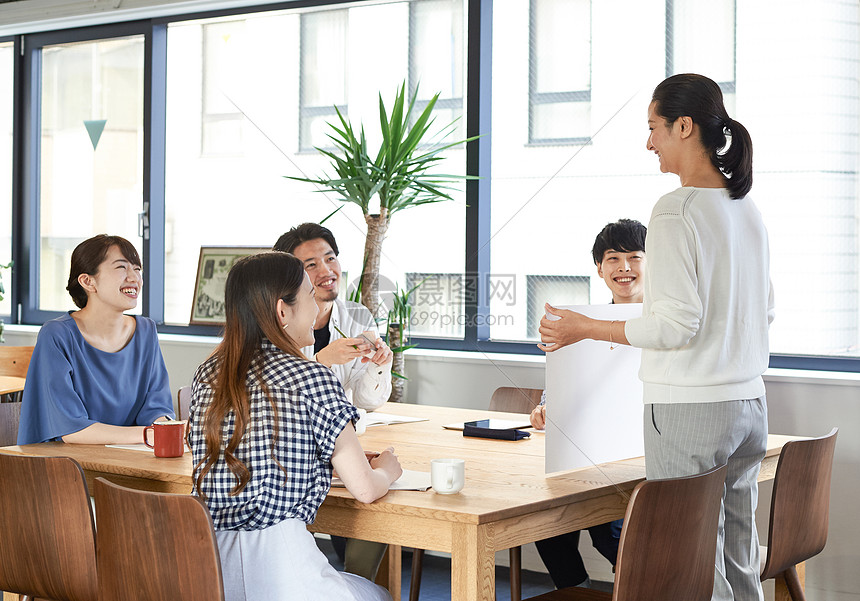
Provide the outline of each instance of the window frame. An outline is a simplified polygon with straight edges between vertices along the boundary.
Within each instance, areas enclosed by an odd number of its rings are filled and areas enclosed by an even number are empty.
[[[40,98],[38,94],[41,69],[39,50],[47,44],[91,40],[142,34],[145,38],[144,91],[144,186],[141,211],[147,214],[150,225],[143,241],[143,257],[147,272],[147,284],[142,301],[143,313],[155,321],[160,333],[217,336],[221,329],[214,326],[169,326],[164,324],[164,243],[165,203],[164,193],[166,98],[167,25],[175,21],[229,16],[296,8],[359,4],[361,0],[308,0],[175,15],[153,19],[1,37],[0,41],[13,41],[15,46],[13,159],[13,229],[12,256],[17,267],[8,282],[13,307],[18,307],[18,315],[10,316],[12,323],[40,324],[63,313],[37,310],[36,291],[29,284],[38,281],[39,249],[39,157]],[[465,116],[467,137],[490,131],[492,112],[492,26],[493,0],[463,0],[468,33],[465,42],[466,61]],[[490,273],[491,147],[489,135],[468,143],[466,150],[466,173],[480,177],[466,182],[466,206],[464,273]],[[486,291],[479,288],[477,302],[466,303],[464,337],[460,340],[414,336],[413,340],[423,349],[543,355],[533,342],[506,342],[490,340],[486,319],[490,313]],[[771,354],[770,366],[800,370],[860,372],[860,358]],[[673,0],[666,0],[668,26],[670,17]],[[673,49],[667,29],[667,57]]]
[[[585,90],[572,90],[561,92],[537,92],[537,73],[536,66],[537,60],[533,53],[536,43],[536,3],[541,0],[529,0],[529,54],[530,52],[528,83],[528,146],[585,145],[591,144],[591,135],[554,138],[539,138],[534,134],[535,120],[535,113],[538,106],[579,102],[591,104],[592,96],[592,70],[593,60],[591,52],[589,56],[589,88]],[[588,0],[589,4],[589,29],[591,32],[593,10],[592,1]]]

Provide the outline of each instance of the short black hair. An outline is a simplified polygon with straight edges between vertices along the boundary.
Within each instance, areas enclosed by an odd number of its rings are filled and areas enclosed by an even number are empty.
[[[86,307],[88,299],[87,293],[78,281],[78,277],[82,274],[95,275],[99,267],[104,260],[111,247],[116,246],[125,259],[135,266],[141,267],[141,261],[138,252],[130,242],[124,238],[113,235],[99,234],[78,244],[72,253],[70,271],[66,288],[73,300],[76,306],[82,309]]]
[[[320,238],[324,240],[330,245],[336,256],[339,255],[338,247],[332,232],[327,228],[316,223],[308,222],[294,227],[280,237],[273,247],[273,250],[284,252],[293,253],[296,247],[306,242]]]
[[[636,220],[626,219],[621,219],[616,222],[607,224],[596,237],[592,250],[593,262],[598,265],[602,262],[606,251],[613,250],[620,252],[644,252],[647,229],[643,224]]]

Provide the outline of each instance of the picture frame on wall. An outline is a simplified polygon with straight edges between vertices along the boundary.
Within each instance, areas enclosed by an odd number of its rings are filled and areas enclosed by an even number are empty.
[[[258,247],[224,246],[215,247],[203,246],[200,251],[189,325],[211,325],[224,326],[226,319],[224,303],[227,274],[235,261],[246,256],[271,251],[271,247]]]

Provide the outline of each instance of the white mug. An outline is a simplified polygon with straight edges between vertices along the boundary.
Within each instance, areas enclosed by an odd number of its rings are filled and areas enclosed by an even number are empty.
[[[367,410],[358,407],[359,417],[355,422],[354,427],[355,425],[356,434],[359,436],[363,435],[366,431],[367,423]]]
[[[431,485],[435,492],[442,494],[451,494],[459,492],[463,488],[465,480],[465,461],[461,459],[446,458],[444,459],[435,459],[431,461]]]

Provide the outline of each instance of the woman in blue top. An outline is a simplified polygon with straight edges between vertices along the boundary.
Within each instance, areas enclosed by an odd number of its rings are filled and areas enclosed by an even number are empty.
[[[390,484],[403,473],[390,447],[368,462],[352,424],[359,416],[331,369],[307,359],[299,349],[314,343],[313,325],[319,310],[314,300],[314,288],[300,260],[288,253],[272,252],[245,257],[235,263],[228,274],[225,293],[226,325],[223,340],[208,360],[199,367],[193,381],[188,437],[193,453],[195,491],[208,505],[216,532],[227,601],[261,600],[276,601],[390,601],[388,591],[361,577],[333,570],[307,529],[328,492],[334,467],[349,492],[359,501],[367,504],[386,494]]]
[[[29,367],[22,405],[18,436],[19,445],[55,440],[84,444],[138,443],[142,441],[143,427],[158,420],[173,419],[174,413],[167,372],[160,350],[154,323],[146,317],[125,315],[124,311],[135,309],[142,288],[141,261],[133,245],[121,237],[101,234],[82,242],[73,251],[67,289],[80,309],[48,322],[41,328]]]

